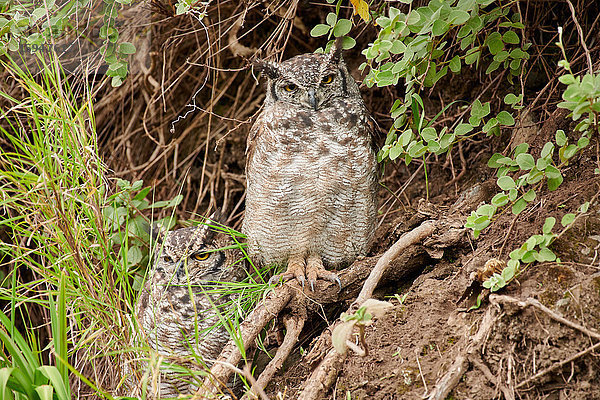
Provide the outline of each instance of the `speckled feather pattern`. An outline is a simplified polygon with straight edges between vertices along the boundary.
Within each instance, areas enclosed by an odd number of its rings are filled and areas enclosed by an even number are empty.
[[[144,335],[143,340],[160,355],[188,357],[193,354],[203,359],[209,367],[229,339],[229,335],[224,328],[207,330],[219,321],[215,307],[230,299],[207,294],[205,290],[212,290],[216,285],[209,283],[216,281],[238,281],[244,276],[243,269],[235,262],[239,257],[234,250],[225,250],[211,253],[206,261],[196,261],[189,257],[190,254],[221,248],[230,244],[229,238],[225,234],[213,232],[205,226],[186,228],[167,233],[155,259],[150,278],[146,283],[136,306],[136,314]],[[196,386],[170,373],[162,373],[160,377],[160,397],[175,397],[179,394],[192,394]],[[148,385],[150,398],[158,398],[158,394]],[[139,387],[133,392],[139,394]]]
[[[269,80],[264,108],[254,125],[248,140],[246,209],[242,230],[248,237],[250,255],[258,262],[285,265],[291,256],[319,255],[327,267],[334,268],[351,263],[357,256],[367,254],[374,235],[377,208],[376,189],[377,162],[372,143],[373,126],[357,86],[342,60],[332,62],[330,55],[311,54],[298,56],[278,65],[279,78]],[[278,81],[290,81],[302,88],[315,88],[318,104],[317,110],[304,104],[300,93],[294,98],[282,99],[285,93],[277,95]],[[323,75],[336,73],[334,84],[326,87],[320,83]]]

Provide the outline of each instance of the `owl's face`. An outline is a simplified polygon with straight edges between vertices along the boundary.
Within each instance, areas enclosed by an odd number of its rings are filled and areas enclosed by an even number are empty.
[[[267,77],[267,92],[265,102],[266,106],[279,102],[283,102],[314,110],[325,108],[332,99],[340,97],[347,97],[349,90],[354,89],[355,83],[353,79],[349,74],[341,55],[341,44],[333,46],[332,51],[328,54],[307,54],[299,55],[283,62],[277,63],[261,60],[257,61],[253,64],[257,70],[264,72]],[[353,86],[349,88],[349,84]]]
[[[154,270],[168,281],[170,285],[196,285],[204,283],[231,280],[230,276],[234,268],[226,255],[229,250],[222,249],[229,244],[224,234],[215,232],[210,226],[201,225],[196,227],[184,228],[168,232],[162,241],[157,247],[154,262]]]

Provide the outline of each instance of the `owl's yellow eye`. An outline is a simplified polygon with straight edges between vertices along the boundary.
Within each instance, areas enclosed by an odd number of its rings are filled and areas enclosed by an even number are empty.
[[[163,256],[163,261],[167,263],[172,263],[175,261],[169,256]]]
[[[190,256],[195,260],[199,261],[203,261],[209,258],[210,254],[209,252],[202,252],[198,253],[195,253]]]
[[[323,84],[331,84],[329,83],[333,82],[334,76],[335,75],[331,74],[324,77],[321,82]]]
[[[292,92],[296,90],[297,88],[298,87],[294,84],[288,84],[284,86],[284,90],[288,92]]]

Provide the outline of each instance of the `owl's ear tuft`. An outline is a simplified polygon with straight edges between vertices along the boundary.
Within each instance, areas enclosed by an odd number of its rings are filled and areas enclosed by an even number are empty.
[[[169,231],[165,226],[159,223],[155,222],[149,226],[149,233],[153,242],[158,242],[156,243],[162,244],[164,241]]]
[[[222,224],[223,222],[222,220],[223,214],[221,210],[216,210],[207,218],[206,219],[205,223],[209,223],[207,224],[213,223]]]
[[[339,38],[336,38],[331,47],[329,55],[331,61],[337,64],[338,63],[342,60],[343,42],[343,38],[341,37],[337,37]]]
[[[271,79],[276,79],[280,75],[279,71],[279,67],[277,63],[265,60],[259,59],[260,60],[255,60],[252,64],[253,69],[259,73],[263,73],[267,75]]]

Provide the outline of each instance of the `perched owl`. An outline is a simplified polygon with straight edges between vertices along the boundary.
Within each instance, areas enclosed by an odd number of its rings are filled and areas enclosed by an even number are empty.
[[[361,98],[357,84],[349,73],[341,54],[341,41],[336,41],[329,54],[303,54],[280,63],[257,61],[254,66],[267,77],[264,107],[251,130],[247,144],[247,179],[246,208],[242,231],[247,235],[250,255],[254,260],[266,264],[287,265],[287,271],[280,276],[284,279],[297,278],[303,286],[307,278],[313,290],[317,278],[339,282],[336,274],[323,268],[336,268],[353,262],[357,256],[366,254],[374,236],[377,208],[376,188],[377,182],[377,162],[372,140],[375,126]]]
[[[222,282],[240,281],[246,274],[239,261],[238,251],[223,248],[232,244],[230,238],[223,233],[217,232],[206,225],[169,231],[157,249],[152,269],[136,306],[136,312],[145,343],[161,356],[179,358],[178,365],[193,367],[193,364],[185,361],[194,359],[197,366],[201,358],[209,367],[217,357],[229,338],[228,332],[222,327],[210,330],[219,322],[219,312],[217,308],[232,299],[217,293],[219,287],[224,288]],[[197,385],[171,372],[163,372],[147,385],[148,399],[160,398],[175,397],[179,394],[192,394]],[[141,388],[134,389],[134,395],[139,395]]]

